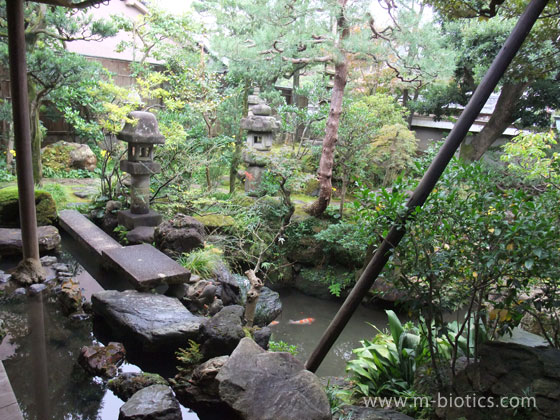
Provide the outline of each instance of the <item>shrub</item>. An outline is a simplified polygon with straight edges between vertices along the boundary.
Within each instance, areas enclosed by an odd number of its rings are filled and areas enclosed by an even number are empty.
[[[199,276],[204,279],[207,278],[212,277],[215,272],[223,262],[221,257],[222,251],[219,249],[208,245],[206,248],[193,251],[188,254],[184,254],[179,258],[178,262],[192,273]]]

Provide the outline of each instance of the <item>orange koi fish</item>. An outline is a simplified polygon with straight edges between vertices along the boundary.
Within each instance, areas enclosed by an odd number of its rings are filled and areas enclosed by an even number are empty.
[[[269,325],[270,326],[274,326],[279,324],[279,321],[273,320],[275,321],[270,322]]]
[[[312,324],[315,320],[315,318],[306,318],[304,319],[299,320],[295,321],[291,320],[290,319],[289,324],[300,325],[307,325]]]

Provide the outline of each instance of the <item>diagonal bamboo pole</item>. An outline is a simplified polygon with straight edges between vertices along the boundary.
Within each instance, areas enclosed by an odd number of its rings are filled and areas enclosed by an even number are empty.
[[[549,0],[532,0],[522,15],[483,79],[435,158],[432,162],[406,206],[408,210],[401,218],[394,223],[388,234],[376,251],[360,278],[326,330],[306,363],[306,368],[312,372],[316,371],[326,355],[371,287],[386,264],[394,249],[398,245],[405,233],[404,225],[415,209],[423,205],[466,135],[469,129],[513,59]]]

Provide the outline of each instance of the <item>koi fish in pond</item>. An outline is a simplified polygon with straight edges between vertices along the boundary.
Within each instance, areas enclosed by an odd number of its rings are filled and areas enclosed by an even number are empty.
[[[298,325],[308,325],[312,324],[315,320],[315,318],[305,318],[295,321],[291,320],[290,319],[289,324]]]
[[[279,321],[273,321],[269,323],[269,326],[274,326],[279,324]]]

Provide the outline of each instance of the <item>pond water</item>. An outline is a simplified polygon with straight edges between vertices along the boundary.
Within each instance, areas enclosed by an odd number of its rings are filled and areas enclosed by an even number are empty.
[[[327,327],[338,310],[342,302],[337,300],[325,300],[305,295],[292,289],[280,291],[283,308],[282,313],[277,320],[279,324],[272,326],[272,340],[297,345],[299,352],[296,357],[304,362],[310,355]],[[350,321],[317,371],[318,376],[340,376],[344,374],[346,362],[352,358],[352,350],[360,345],[359,341],[365,338],[372,338],[377,332],[369,323],[382,330],[387,327],[387,317],[384,311],[360,306],[352,317]],[[314,322],[310,324],[289,324],[290,320],[296,321],[307,318],[315,318]]]
[[[54,298],[49,298],[44,301],[44,316],[48,379],[48,397],[52,419],[59,420],[116,420],[123,402],[108,389],[106,383],[85,373],[77,363],[80,347],[99,343],[92,332],[91,321],[74,321],[62,315]],[[0,318],[5,318],[9,334],[0,345],[0,355],[25,418],[35,419],[37,409],[34,405],[33,373],[31,337],[29,333],[26,297],[8,298],[0,296]],[[316,299],[291,290],[280,291],[284,311],[278,319],[279,324],[272,326],[274,340],[296,345],[299,349],[298,358],[305,361],[341,304],[339,301]],[[383,311],[360,307],[317,372],[319,376],[340,376],[344,374],[345,362],[352,357],[352,349],[359,345],[359,339],[372,337],[376,332],[368,323],[374,324],[379,328],[386,328],[386,316]],[[63,250],[71,250],[73,255],[63,251],[62,256],[64,262],[70,265],[87,298],[104,287],[122,290],[130,287],[125,282],[100,270],[72,239],[63,236]],[[183,420],[196,420],[199,416],[182,406]],[[289,324],[289,320],[298,320],[305,318],[315,318],[314,323],[307,325]],[[17,261],[1,260],[0,269],[7,269],[14,266]],[[139,366],[126,364],[120,368],[124,371],[140,371]],[[173,372],[162,366],[159,373],[166,377],[173,376]],[[7,289],[4,296],[12,295]]]

